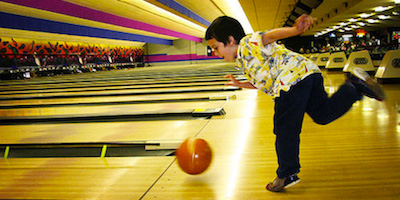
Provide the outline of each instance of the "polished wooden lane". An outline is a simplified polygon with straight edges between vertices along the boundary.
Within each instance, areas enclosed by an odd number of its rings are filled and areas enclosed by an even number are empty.
[[[166,68],[165,66],[159,67],[143,68],[132,70],[120,70],[105,72],[78,74],[50,77],[42,77],[39,79],[34,79],[27,81],[12,80],[10,81],[2,81],[0,84],[0,88],[5,88],[11,86],[15,87],[38,85],[49,84],[53,85],[62,83],[63,84],[73,83],[74,84],[103,82],[106,81],[110,82],[121,81],[133,81],[163,79],[173,79],[194,78],[198,77],[207,78],[217,77],[229,73],[234,73],[238,74],[239,72],[234,69],[234,64],[207,65],[203,65],[186,66],[169,66]],[[202,69],[197,70],[198,66]]]
[[[219,92],[240,90],[241,88],[229,86],[230,87],[217,85],[215,86],[204,85],[206,86],[189,87],[181,88],[171,88],[161,89],[157,88],[149,89],[144,88],[140,89],[132,89],[107,91],[82,91],[63,93],[64,92],[52,93],[30,94],[0,95],[0,101],[9,100],[14,100],[37,99],[43,99],[66,98],[88,97],[99,96],[118,96],[141,95],[160,94],[183,93],[206,92]]]
[[[81,115],[79,114],[100,115],[105,114],[116,115],[118,114],[123,115],[133,113],[142,113],[147,112],[152,113],[170,111],[175,111],[193,109],[217,108],[222,107],[225,103],[225,101],[215,101],[211,102],[195,102],[173,103],[142,104],[126,105],[109,105],[92,107],[90,106],[59,107],[41,108],[32,108],[10,109],[6,109],[0,110],[0,117],[33,116],[39,116],[62,115]]]
[[[176,83],[192,83],[207,82],[218,81],[220,82],[224,80],[223,75],[218,75],[220,76],[206,77],[199,76],[183,77],[161,78],[159,77],[143,79],[131,80],[114,80],[102,79],[101,81],[89,82],[91,81],[71,82],[60,82],[37,84],[33,84],[5,86],[1,87],[0,89],[6,91],[32,90],[52,89],[75,88],[79,88],[102,87],[118,86],[137,85],[154,85]],[[23,81],[18,83],[24,83]]]
[[[222,101],[207,102],[171,103],[158,103],[134,105],[125,105],[127,99],[133,102],[138,100],[154,100],[154,95],[147,95],[140,98],[133,98],[130,96],[119,96],[116,98],[108,98],[113,100],[117,99],[121,104],[117,104],[91,107],[79,105],[72,107],[50,107],[28,108],[20,108],[2,109],[0,112],[2,119],[18,118],[17,121],[22,117],[26,117],[34,119],[48,117],[48,122],[51,122],[53,118],[73,116],[74,117],[84,115],[85,117],[89,115],[94,117],[106,115],[105,116],[129,115],[137,113],[152,113],[175,112],[181,110],[191,110],[195,109],[199,110],[211,108],[221,108],[227,98],[221,99]],[[160,102],[167,96],[178,98],[189,98],[195,96],[199,97],[199,94],[172,94],[175,92],[182,93],[182,89],[177,89],[182,84],[169,84],[170,88],[164,88],[165,91],[159,91],[158,88],[148,89],[143,87],[127,90],[121,90],[121,94],[144,93],[147,91],[154,91],[154,93],[171,93],[167,95],[157,95]],[[31,138],[32,132],[43,129],[40,125],[36,125],[35,128],[24,126],[3,126],[1,132],[21,132],[26,134],[20,134],[19,138],[14,138],[16,144],[20,140],[27,141],[24,137]],[[86,91],[77,91],[72,94],[61,91],[57,94],[61,97],[69,97],[74,94],[83,94],[91,98],[84,98],[83,102],[90,103],[96,103],[97,99],[92,96],[103,95],[111,92],[107,91],[100,91],[89,93]],[[136,138],[130,138],[131,141],[142,140],[145,138],[148,140],[157,139],[158,132],[154,135],[150,134],[136,133],[141,135]],[[37,103],[41,104],[45,101],[47,96],[42,94],[33,93],[28,96],[21,95],[20,97],[34,97]],[[205,83],[204,87],[194,85],[186,84],[190,91],[196,91],[197,89],[208,88],[212,89],[219,87],[209,86],[211,83]],[[64,102],[74,103],[75,97],[71,100],[67,99],[50,99],[54,102]],[[92,142],[90,134],[81,139],[83,140],[78,139],[74,142]],[[15,105],[22,101],[2,101],[11,105]],[[53,140],[53,142],[63,142],[63,137]],[[44,129],[49,134],[53,133],[56,126],[51,130]],[[65,131],[70,132],[71,128],[65,129],[61,128],[57,131]],[[209,92],[205,94],[213,94],[210,98],[220,93],[211,93]],[[111,93],[109,96],[113,97],[115,93]],[[156,122],[153,127],[159,126]],[[74,123],[79,123],[79,121],[74,121]],[[194,133],[199,132],[195,130]],[[9,142],[13,143],[10,139]],[[110,130],[106,128],[105,130]]]
[[[195,102],[173,103],[141,104],[127,105],[123,105],[89,106],[61,107],[30,108],[14,109],[0,110],[0,124],[5,125],[46,124],[75,123],[81,123],[96,122],[100,123],[104,122],[141,121],[166,120],[172,120],[170,119],[180,120],[202,118],[208,118],[217,115],[222,115],[225,113],[223,109],[224,102],[213,101],[215,102]]]
[[[43,84],[32,86],[27,85],[19,86],[21,85],[13,86],[5,86],[1,87],[1,90],[8,91],[20,91],[25,90],[29,91],[34,90],[60,89],[81,88],[103,87],[122,86],[129,86],[133,85],[137,86],[144,85],[151,85],[149,86],[155,85],[166,84],[193,83],[216,82],[222,82],[227,80],[222,76],[214,77],[201,78],[197,77],[189,78],[172,78],[164,79],[136,80],[116,81],[106,80],[93,83],[89,83],[85,82],[81,83],[61,83],[47,84]]]
[[[150,103],[154,102],[156,103],[180,101],[185,101],[185,99],[189,101],[193,100],[194,101],[198,100],[199,101],[220,100],[235,99],[234,91],[232,92],[224,92],[223,94],[219,93],[211,92],[194,93],[176,94],[158,94],[138,96],[97,97],[76,98],[62,99],[40,99],[18,100],[9,100],[1,101],[0,109],[5,109],[13,108],[34,107],[45,107],[64,106],[68,105],[71,106],[94,105],[121,104],[137,104]]]
[[[0,197],[7,199],[19,198],[54,199],[211,199],[379,199],[397,199],[400,195],[400,144],[399,125],[400,85],[383,85],[389,99],[384,103],[365,98],[356,104],[345,116],[326,126],[317,125],[306,115],[301,138],[300,158],[302,165],[299,184],[280,193],[272,193],[265,190],[265,185],[275,178],[276,162],[274,147],[274,136],[272,132],[273,102],[271,98],[255,90],[244,90],[234,92],[238,99],[226,102],[223,106],[226,111],[226,115],[212,118],[208,120],[184,120],[137,122],[124,123],[118,122],[101,124],[97,123],[52,125],[3,126],[1,140],[11,142],[26,130],[31,130],[27,137],[18,142],[47,142],[63,140],[67,142],[82,141],[131,141],[133,137],[143,136],[136,139],[145,141],[152,137],[161,140],[182,140],[189,136],[197,136],[205,139],[210,143],[214,156],[211,166],[205,173],[195,176],[188,175],[181,171],[173,157],[119,158],[85,158],[9,159],[0,159],[1,175]],[[345,77],[340,73],[324,73],[326,90],[333,93],[343,81]],[[103,165],[104,160],[119,163],[115,165]]]
[[[125,122],[95,123],[51,124],[35,125],[25,125],[21,126],[11,125],[1,125],[1,140],[3,144],[41,143],[54,143],[65,142],[69,143],[78,142],[105,142],[114,141],[143,142],[153,140],[163,140],[167,141],[172,140],[182,140],[188,137],[194,137],[208,122],[208,120],[168,120],[166,121],[147,121]]]
[[[121,90],[134,89],[141,89],[146,88],[144,89],[155,88],[159,89],[166,88],[181,88],[185,87],[206,86],[213,86],[217,85],[222,86],[224,85],[226,81],[222,81],[222,79],[219,81],[214,82],[214,81],[198,83],[177,83],[161,84],[145,85],[147,84],[135,85],[128,85],[126,84],[122,86],[111,86],[95,87],[97,86],[87,87],[60,88],[54,89],[34,89],[36,90],[25,89],[10,91],[2,91],[1,90],[0,95],[6,96],[4,95],[25,94],[32,94],[55,93],[59,93],[78,92],[101,91]]]
[[[0,165],[7,177],[1,180],[9,183],[0,187],[0,198],[48,198],[52,199],[57,198],[69,199],[80,198],[94,198],[94,195],[104,199],[115,198],[128,198],[139,199],[173,162],[174,157],[152,157],[148,158],[123,158],[115,159],[111,158],[97,159],[59,159],[55,158],[49,159],[2,159]],[[111,141],[145,143],[153,141],[174,141],[196,136],[210,120],[169,120],[167,121],[151,121],[100,123],[40,125],[36,124],[20,126],[0,126],[1,139],[3,144],[45,143],[106,142]],[[110,113],[123,113],[135,111],[151,111],[158,112],[162,110],[193,108],[200,108],[214,106],[221,106],[225,101],[217,102],[183,103],[145,104],[128,106],[124,105],[85,107],[79,106],[71,108],[7,109],[2,110],[2,116],[29,116],[53,114],[70,115],[84,112],[93,114]],[[127,99],[135,101],[131,96],[119,96],[118,100],[122,102]],[[151,95],[141,99],[154,99],[154,96],[158,96],[158,100],[166,95]],[[112,190],[108,195],[101,192],[106,186]],[[168,94],[176,98],[187,94]],[[87,98],[83,101],[90,102],[97,98]],[[91,182],[85,181],[88,177],[94,177]],[[100,191],[88,189],[92,187],[98,188]],[[200,94],[188,94],[192,96],[199,96]],[[17,101],[8,101],[11,105]],[[136,180],[131,177],[143,177]],[[117,197],[115,188],[119,191]],[[125,181],[132,181],[128,185]],[[118,164],[113,164],[114,159]],[[36,99],[41,103],[42,99]],[[128,186],[126,190],[121,188]],[[51,99],[56,101],[61,99]],[[26,185],[27,180],[30,184]],[[133,190],[128,187],[136,188]],[[116,99],[108,97],[107,99]],[[50,191],[51,195],[47,195]]]
[[[98,123],[90,123],[80,124],[78,121],[73,124],[53,124],[54,126],[42,124],[13,126],[11,125],[0,126],[0,132],[9,133],[20,133],[16,135],[5,135],[2,142],[10,144],[34,142],[43,143],[50,142],[54,143],[59,142],[90,142],[125,141],[138,141],[159,140],[168,139],[173,140],[186,138],[190,136],[195,136],[201,128],[197,124],[204,125],[204,120],[179,120],[159,121],[163,119],[158,119],[158,121],[150,122]],[[198,102],[138,104],[129,105],[121,104],[98,106],[84,106],[80,105],[71,107],[50,107],[28,108],[1,109],[0,116],[6,119],[14,117],[39,117],[66,116],[89,115],[97,116],[102,115],[124,115],[134,113],[159,113],[165,111],[216,108],[222,107],[225,103],[226,99],[222,101],[206,102],[208,101]],[[196,97],[207,94],[215,96],[221,94],[217,92],[210,93],[210,92],[199,94],[194,93],[182,94],[182,89],[170,87],[163,90],[168,91],[172,91],[170,94],[158,95],[144,95],[140,98],[132,96],[112,96],[104,98],[92,97],[98,94],[103,95],[111,91],[99,91],[90,93],[86,92],[74,92],[75,94],[86,94],[90,98],[46,99],[41,98],[46,96],[42,94],[29,94],[30,97],[37,97],[37,99],[31,100],[7,101],[2,101],[10,105],[14,105],[20,102],[28,103],[33,101],[39,104],[44,102],[55,103],[65,102],[73,103],[76,99],[80,102],[92,103],[98,101],[115,101],[117,98],[119,102],[146,100],[161,100],[169,96],[171,98],[185,98]],[[160,91],[159,89],[148,89],[140,87],[135,89],[125,90],[121,90],[122,94],[128,94],[133,92]],[[194,90],[204,88],[221,88],[217,86],[194,86],[189,84],[186,90]],[[190,131],[182,131],[180,127],[184,127]],[[61,91],[59,94],[68,96],[72,94],[66,94]],[[171,86],[180,86],[180,84],[168,84]],[[163,129],[170,127],[170,132]],[[115,134],[118,129],[123,131]],[[129,135],[124,139],[123,134]],[[174,95],[173,91],[180,93]],[[125,127],[121,129],[117,127]]]
[[[22,120],[21,116],[24,119],[30,119],[34,120],[39,118],[41,119],[46,115],[49,119],[47,121],[51,122],[51,119],[59,119],[71,116],[73,118],[91,117],[92,118],[100,115],[105,117],[110,116],[116,117],[126,115],[130,116],[139,114],[141,115],[146,114],[146,115],[154,113],[177,113],[184,110],[219,108],[216,102],[210,103],[200,102],[202,103],[179,103],[159,104],[123,105],[113,104],[115,105],[92,107],[83,106],[67,107],[58,107],[26,108],[4,109],[0,110],[0,121],[8,121],[12,119],[17,122]],[[65,92],[48,96],[41,94],[30,94],[27,96],[18,96],[22,99],[28,99],[32,98],[37,99],[59,97],[69,98],[82,95],[90,97],[93,96],[119,96],[122,94],[138,94],[142,95],[149,92],[154,91],[153,93],[181,93],[186,92],[189,90],[185,89],[168,88],[163,90],[151,89],[153,90],[147,89],[123,90],[122,93],[107,93],[110,91],[84,92],[73,92],[73,94],[66,94]],[[212,90],[216,87],[218,92],[218,87],[206,86],[208,87],[199,87],[190,87],[189,91],[202,91],[206,88],[206,91]],[[18,98],[16,94],[11,98]],[[180,98],[184,98],[183,94]]]
[[[0,194],[0,199],[140,199],[157,179],[169,166],[173,161],[174,157],[158,157],[155,159],[152,157],[137,157],[135,158],[108,158],[104,159],[94,158],[65,158],[43,159],[39,158],[31,159],[0,159]],[[104,191],[110,191],[105,193]]]

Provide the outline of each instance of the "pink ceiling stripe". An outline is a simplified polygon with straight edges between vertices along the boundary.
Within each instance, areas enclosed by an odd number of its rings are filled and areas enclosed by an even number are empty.
[[[163,28],[148,24],[138,21],[114,15],[100,11],[88,8],[67,2],[60,0],[0,0],[2,1],[14,4],[35,8],[49,11],[72,16],[105,23],[116,25],[124,27],[147,31],[160,34],[167,35],[179,38],[199,42],[203,39],[196,37]]]

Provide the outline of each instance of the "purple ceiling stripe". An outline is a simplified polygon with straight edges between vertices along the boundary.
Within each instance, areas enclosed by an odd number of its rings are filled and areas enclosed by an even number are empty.
[[[0,0],[2,1],[14,4],[35,8],[68,15],[91,20],[112,24],[125,27],[130,28],[152,32],[160,34],[167,35],[193,41],[200,42],[203,40],[200,38],[181,33],[152,25],[122,17],[99,11],[70,3],[60,0]]]
[[[208,25],[212,24],[200,16],[196,14],[187,8],[185,7],[173,0],[156,0],[159,2],[164,5],[169,7],[190,18],[206,26],[210,26]]]

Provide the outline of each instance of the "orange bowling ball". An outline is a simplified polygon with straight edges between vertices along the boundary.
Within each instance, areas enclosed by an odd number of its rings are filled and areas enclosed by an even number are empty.
[[[210,147],[207,142],[203,139],[197,138],[189,138],[184,141],[176,151],[177,160],[180,167],[183,171],[187,173],[192,175],[199,174],[205,171],[209,166],[211,162],[212,158],[212,152]]]

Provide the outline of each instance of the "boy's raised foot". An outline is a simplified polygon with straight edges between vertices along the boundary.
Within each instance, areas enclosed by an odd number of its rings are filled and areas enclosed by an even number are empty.
[[[371,98],[373,98],[379,101],[383,101],[387,98],[386,97],[385,93],[381,87],[375,80],[370,77],[368,73],[361,68],[359,67],[354,67],[350,74],[347,74],[347,81],[351,83],[360,93]]]

